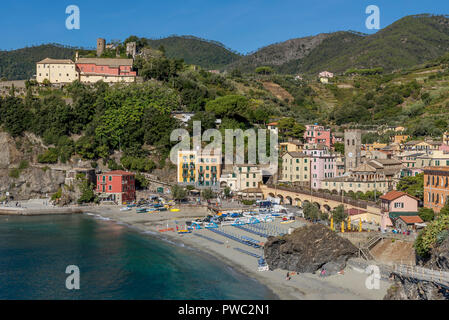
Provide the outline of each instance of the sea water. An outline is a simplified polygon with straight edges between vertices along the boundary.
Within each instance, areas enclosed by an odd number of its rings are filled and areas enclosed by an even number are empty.
[[[0,216],[0,299],[271,299],[276,298],[269,289],[254,280],[232,268],[212,256],[178,244],[164,241],[159,238],[111,221],[97,219],[93,216],[81,215],[60,215],[56,216]],[[66,279],[74,274],[66,274],[66,268],[71,265],[78,266],[80,273],[79,282],[81,288],[69,290],[66,286]],[[258,262],[254,259],[255,269]]]

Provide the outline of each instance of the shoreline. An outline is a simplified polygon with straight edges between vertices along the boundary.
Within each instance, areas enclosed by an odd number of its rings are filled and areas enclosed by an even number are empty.
[[[285,280],[286,270],[258,271],[256,258],[241,253],[232,249],[239,247],[248,251],[255,251],[249,248],[227,239],[206,229],[196,230],[192,232],[205,235],[210,238],[224,242],[224,244],[218,244],[193,235],[193,233],[181,235],[171,232],[159,232],[158,227],[164,227],[168,224],[174,226],[174,222],[181,223],[185,213],[190,219],[207,215],[206,213],[201,214],[198,209],[192,209],[187,212],[182,208],[178,213],[168,212],[153,214],[137,214],[132,211],[120,212],[118,208],[110,208],[106,211],[98,209],[90,212],[114,222],[119,222],[143,232],[150,231],[150,235],[163,240],[182,244],[200,251],[222,261],[226,264],[262,284],[272,291],[277,298],[283,300],[357,300],[361,299],[376,300],[382,300],[391,284],[384,279],[380,279],[380,288],[372,290],[366,288],[365,282],[369,275],[359,268],[355,268],[347,264],[344,275],[332,275],[322,279],[318,274],[299,274],[292,277],[289,281]],[[237,233],[238,229],[231,227],[233,232]],[[257,238],[254,234],[249,236]]]
[[[181,210],[174,212],[168,211],[156,213],[136,213],[134,209],[127,211],[121,211],[119,206],[87,206],[83,207],[58,208],[50,207],[33,208],[33,214],[24,214],[24,208],[10,208],[9,215],[19,215],[24,216],[29,215],[86,214],[100,217],[146,234],[160,240],[182,245],[191,250],[197,250],[213,259],[217,259],[236,271],[243,274],[265,286],[271,292],[275,299],[288,300],[334,300],[383,299],[391,283],[382,279],[378,290],[368,290],[364,284],[368,276],[362,269],[353,267],[348,263],[343,275],[333,275],[323,278],[316,274],[295,274],[288,282],[285,278],[287,270],[257,271],[258,263],[257,258],[245,254],[233,249],[240,248],[260,255],[261,251],[238,243],[216,234],[207,229],[196,230],[192,233],[180,235],[175,232],[159,232],[159,229],[165,229],[169,227],[182,229],[185,222],[199,218],[203,218],[209,214],[207,207],[193,206],[175,206]],[[249,234],[234,227],[224,227],[233,232],[252,237],[262,242],[266,240],[253,234]],[[282,225],[278,221],[271,223],[285,229],[291,226],[297,227],[302,224],[298,220],[288,226]],[[193,235],[195,232],[211,239],[222,242],[219,244]]]

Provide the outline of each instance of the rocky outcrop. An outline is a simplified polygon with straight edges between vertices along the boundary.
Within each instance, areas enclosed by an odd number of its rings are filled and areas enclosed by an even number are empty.
[[[449,235],[441,244],[432,250],[430,258],[424,264],[425,267],[444,271],[449,271]]]
[[[317,224],[302,227],[297,229],[292,233],[286,236],[269,238],[264,247],[265,258],[270,269],[273,270],[278,268],[290,271],[315,273],[314,272],[323,268],[330,274],[336,273],[345,268],[347,259],[357,254],[357,249],[350,241],[339,236],[334,232],[322,225]]]
[[[421,281],[403,276],[395,275],[395,283],[388,289],[387,293],[384,298],[384,300],[445,300],[449,299],[449,291],[443,287],[441,287],[434,283],[426,281]]]
[[[7,191],[13,196],[15,200],[29,199],[30,198],[44,196],[48,194],[49,196],[54,193],[64,184],[65,178],[65,172],[60,170],[44,169],[35,167],[31,167],[20,171],[20,175],[17,177],[10,177],[10,169],[0,169],[0,193],[3,194]]]
[[[449,300],[449,290],[435,283],[427,281],[421,281],[405,276],[395,274],[395,282],[389,289],[383,300]],[[447,237],[441,244],[433,249],[430,256],[426,261],[422,261],[423,267],[435,270],[439,270],[449,272],[449,237]]]
[[[37,155],[43,152],[46,148],[42,143],[39,138],[29,132],[20,137],[13,138],[8,133],[0,131],[0,199],[4,198],[7,191],[14,200],[21,200],[53,194],[64,184],[65,174],[65,170],[58,170],[42,165],[37,164]],[[27,164],[21,168],[21,163]]]

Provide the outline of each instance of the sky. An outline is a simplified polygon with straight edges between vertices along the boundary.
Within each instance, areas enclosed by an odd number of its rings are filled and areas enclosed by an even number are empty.
[[[368,5],[377,5],[380,10],[380,29],[405,16],[422,13],[449,14],[449,0],[443,0],[318,0],[180,0],[107,0],[2,0],[0,4],[0,50],[8,50],[46,43],[56,43],[79,47],[95,47],[97,38],[124,40],[130,35],[151,38],[160,38],[175,34],[180,35],[191,35],[221,42],[227,47],[244,54],[254,51],[264,46],[289,39],[343,30],[354,30],[370,34],[378,31],[366,29],[365,22],[369,15],[364,12]],[[80,28],[71,30],[66,29],[66,8],[70,5],[77,5],[80,11]]]

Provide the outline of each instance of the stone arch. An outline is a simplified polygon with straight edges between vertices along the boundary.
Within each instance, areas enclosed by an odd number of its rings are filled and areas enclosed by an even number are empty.
[[[331,211],[331,207],[327,204],[324,204],[323,207],[326,211],[326,212],[330,212]]]
[[[273,193],[269,193],[268,196],[274,198],[275,198],[275,195]]]
[[[291,205],[293,204],[293,201],[291,197],[290,196],[286,196],[285,201],[286,199],[286,204]]]
[[[221,183],[220,181],[220,188],[226,188],[228,185],[226,181],[222,181]]]
[[[314,204],[318,207],[316,208],[321,209],[321,205],[317,202],[314,202]]]
[[[296,202],[294,202],[296,206],[301,207],[302,207],[302,202],[299,198],[295,198],[294,201]]]
[[[278,194],[277,197],[278,198],[280,199],[280,204],[283,204],[284,202],[284,197],[282,195]]]

